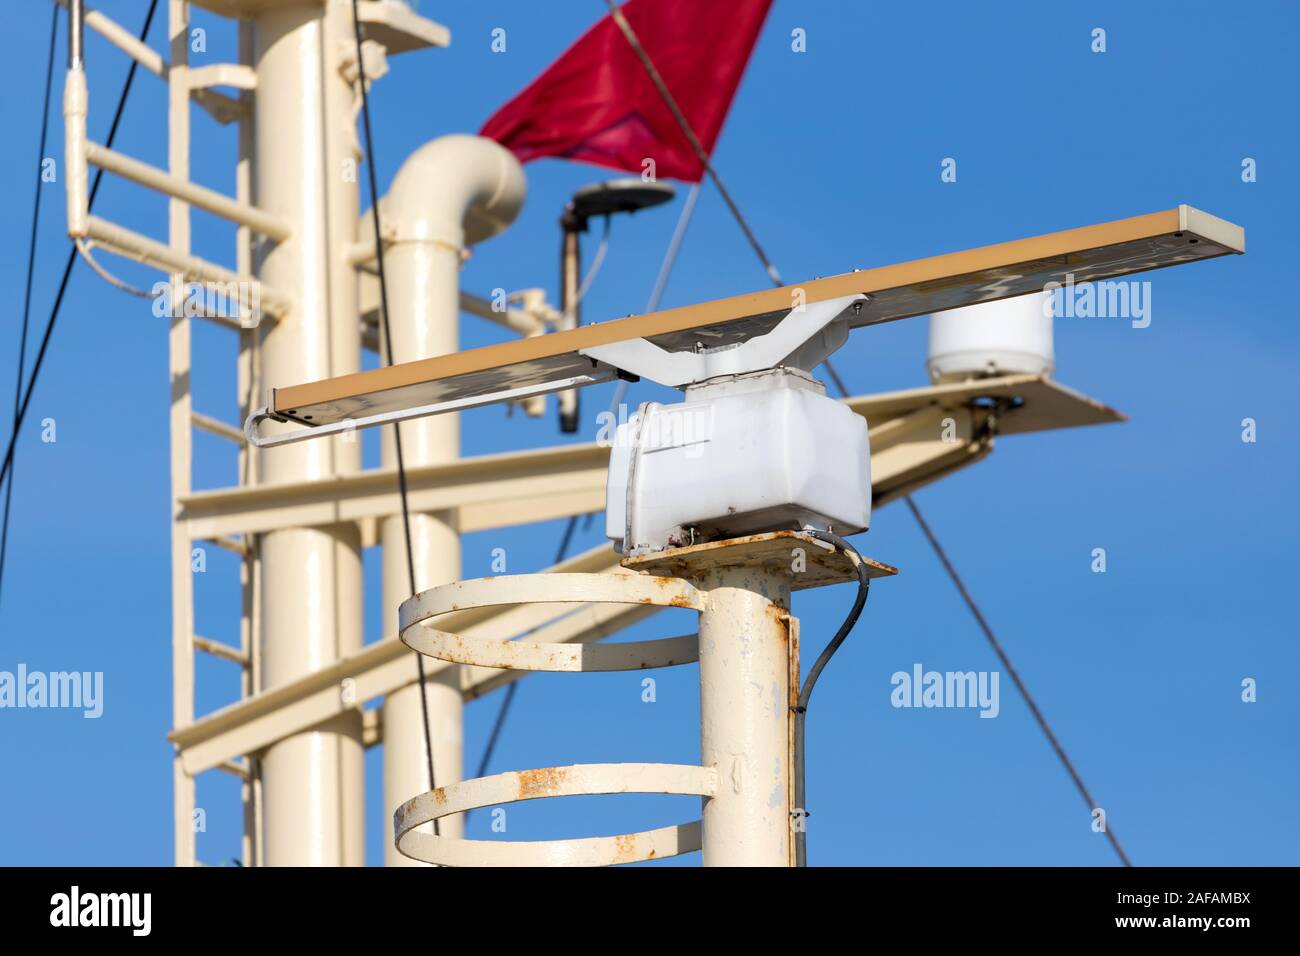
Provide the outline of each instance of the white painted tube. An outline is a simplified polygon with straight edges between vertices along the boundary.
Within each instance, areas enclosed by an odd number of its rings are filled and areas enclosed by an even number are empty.
[[[87,234],[88,200],[88,173],[86,151],[86,126],[88,106],[88,93],[84,69],[74,68],[67,71],[63,102],[65,126],[65,170],[68,234],[73,239],[85,238]]]
[[[717,769],[717,793],[703,801],[702,830],[703,865],[788,867],[793,864],[791,830],[791,734],[790,637],[788,619],[790,576],[780,571],[757,567],[721,568],[697,585],[705,592],[705,607],[700,616],[699,653],[702,766]]]
[[[381,225],[387,238],[385,251],[393,361],[400,363],[457,351],[460,304],[459,276],[463,248],[505,230],[518,214],[525,196],[525,177],[515,157],[493,141],[473,136],[451,135],[427,143],[406,160],[380,204]],[[412,684],[386,697],[383,712],[383,768],[385,815],[391,828],[392,811],[411,798],[430,789],[419,686]],[[436,786],[463,780],[463,707],[459,667],[445,667],[429,678],[426,687]],[[454,511],[411,515],[412,548],[417,590],[457,580],[461,573],[460,542]],[[459,457],[459,414],[447,414],[401,424],[404,465],[411,467],[448,462]],[[382,522],[384,634],[396,634],[398,607],[411,594],[403,522],[399,514]],[[423,866],[398,852],[391,833],[384,847],[387,866]],[[380,454],[385,468],[397,465],[392,429],[384,429]],[[441,819],[438,830],[442,836],[460,837],[464,830],[461,816]],[[373,241],[373,225],[367,214],[360,224],[358,241]]]

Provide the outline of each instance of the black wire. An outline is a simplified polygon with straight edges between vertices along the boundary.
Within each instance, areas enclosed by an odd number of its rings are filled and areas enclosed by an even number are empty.
[[[42,173],[47,137],[59,9],[58,4],[53,4],[38,153],[36,168],[36,180],[30,234],[23,309],[15,387],[13,427],[17,432],[25,364],[25,354],[30,322],[30,309],[43,183]],[[11,467],[9,480],[6,486],[2,520],[0,520],[0,585],[2,587],[15,469]]]
[[[810,670],[799,695],[798,706],[799,712],[806,711],[810,698],[820,674],[838,649],[846,639],[856,623],[867,600],[870,584],[866,565],[855,547],[842,537],[829,532],[805,528],[804,533],[830,544],[846,555],[855,566],[859,585],[853,606],[837,632],[819,656]]]
[[[806,821],[808,814],[806,803],[805,744],[805,728],[808,705],[818,678],[836,652],[848,637],[860,616],[868,598],[870,585],[866,563],[852,544],[838,535],[810,528],[803,528],[804,533],[830,544],[843,553],[854,565],[858,580],[858,588],[853,605],[840,627],[821,653],[810,670],[801,690],[794,711],[794,771],[795,777],[794,812],[803,815],[795,828],[796,866],[806,866]]]
[[[384,254],[376,176],[376,156],[374,150],[362,45],[363,40],[357,0],[352,0],[356,57],[361,98],[367,169],[380,292],[380,316],[385,344],[386,360],[389,366],[394,365],[393,344],[389,315]],[[393,429],[410,592],[413,597],[417,590],[414,562],[407,479],[404,464],[400,425],[394,422]],[[426,677],[423,655],[415,651],[425,747],[430,790],[435,789],[435,771],[426,688]],[[440,835],[439,820],[433,819],[433,834]]]
[[[1081,776],[1074,766],[992,629],[910,495],[905,495],[904,500],[990,644],[1029,708],[1033,716],[1091,811],[1098,806],[1092,797]],[[1131,867],[1132,863],[1108,824],[1104,832],[1124,866]]]
[[[497,745],[503,727],[519,684],[519,680],[514,680],[508,685],[483,754],[476,773],[476,778],[484,776],[486,772]],[[470,812],[466,811],[465,820],[469,820]]]
[[[579,519],[579,515],[573,515],[570,518],[562,535],[553,564],[559,564],[566,556]],[[590,513],[586,517],[590,519]]]
[[[20,406],[15,417],[13,430],[0,471],[0,483],[10,472],[22,423],[27,413],[59,314],[62,302],[68,286],[72,270],[77,260],[75,243],[69,251],[57,292],[51,310],[50,316],[33,364],[31,375]],[[111,148],[115,140],[138,66],[136,61],[132,59],[105,143],[106,148]],[[146,40],[159,0],[151,0],[144,23],[137,38],[142,42]],[[92,208],[101,183],[104,170],[97,169],[88,199],[87,209]],[[6,509],[2,533],[7,538],[8,514]],[[0,575],[4,570],[0,564]]]

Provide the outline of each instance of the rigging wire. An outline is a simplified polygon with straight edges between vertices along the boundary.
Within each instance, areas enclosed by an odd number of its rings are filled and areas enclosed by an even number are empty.
[[[10,475],[21,427],[28,410],[60,312],[61,307],[78,254],[75,245],[69,251],[45,329],[33,363],[31,374],[20,405],[14,417],[13,428],[0,471],[0,482]],[[111,148],[118,132],[126,104],[138,67],[138,62],[132,58],[105,142],[105,148]],[[146,41],[159,0],[151,0],[138,39],[142,42]],[[97,169],[91,187],[87,204],[88,210],[93,207],[104,173],[103,169]],[[6,507],[0,532],[0,539],[7,539],[9,511]],[[3,574],[3,561],[0,561],[0,581]]]
[[[865,564],[856,550],[849,542],[834,534],[806,528],[807,533],[836,547],[853,562],[859,579],[859,590],[849,614],[811,669],[795,709],[795,808],[805,814],[804,736],[807,706],[818,677],[848,636],[859,617],[869,595],[869,581]],[[762,248],[738,206],[732,198],[695,134],[639,40],[635,32],[613,0],[605,0],[612,16],[713,182],[717,187],[728,207],[772,281],[778,287],[782,285],[780,275]],[[800,825],[796,830],[796,865],[806,866],[806,829]],[[844,383],[828,359],[823,364],[841,393],[847,394]],[[670,249],[671,258],[675,258],[677,246],[690,214],[686,212]],[[626,384],[621,382],[611,407],[616,408],[626,391]],[[671,267],[671,259],[666,259],[660,278],[666,280],[666,270]],[[656,282],[655,295],[661,293],[661,283]],[[696,194],[694,189],[691,195],[691,207]]]
[[[587,295],[604,261],[609,247],[611,226],[611,215],[605,215],[602,237],[591,264],[578,289],[573,302],[569,307],[570,311],[574,311]]]
[[[682,244],[686,230],[691,220],[701,189],[701,184],[697,182],[692,185],[679,216],[646,307],[643,314],[651,313],[657,310]],[[609,406],[609,413],[617,418],[619,406],[623,403],[630,383],[625,379],[619,379]]]
[[[739,208],[714,168],[709,157],[659,72],[641,45],[639,38],[615,1],[605,0],[612,18],[626,39],[696,155],[702,166],[714,183],[774,285],[780,287],[783,282],[776,268],[766,254]]]
[[[904,500],[979,626],[1029,708],[1034,718],[1091,811],[1098,806],[1078,772],[986,619],[911,496],[905,495]],[[1126,867],[1133,867],[1132,862],[1107,823],[1104,831],[1115,852]]]
[[[17,431],[25,364],[25,355],[30,323],[30,309],[34,270],[38,240],[38,229],[43,183],[42,175],[47,137],[57,33],[59,6],[54,4],[52,10],[49,45],[36,171],[36,177],[25,286],[23,312],[20,334],[14,398],[13,427]],[[3,577],[14,477],[12,472],[6,486],[2,521],[0,525],[0,585]]]
[[[387,363],[391,366],[394,360],[386,281],[385,263],[376,175],[376,156],[374,150],[363,51],[363,40],[357,0],[352,0],[355,46],[365,142],[366,160],[380,295],[379,317],[382,325]],[[409,507],[407,477],[405,472],[400,424],[394,422],[393,431],[410,593],[413,597],[417,590]],[[423,654],[413,651],[416,658],[424,743],[430,791],[436,787],[436,782]],[[433,819],[433,834],[440,835],[439,820]]]
[[[38,165],[18,359],[13,428],[0,471],[0,483],[9,477],[0,529],[0,581],[2,585],[12,492],[16,443],[43,365],[79,250],[76,244],[70,250],[25,391],[22,386],[30,311],[41,194],[40,166],[46,145],[58,12],[58,4],[53,7]],[[1088,789],[910,494],[903,497],[923,532],[1089,808],[1097,806]],[[837,547],[853,561],[859,577],[859,592],[848,617],[814,664],[801,690],[796,715],[796,802],[802,805],[804,792],[803,753],[805,713],[818,676],[855,625],[870,591],[865,566],[853,545],[835,535],[809,529],[810,534]],[[612,0],[606,0],[612,15],[645,68],[775,285],[782,282],[707,156],[626,19]],[[353,0],[354,30],[366,144],[381,299],[380,315],[384,325],[388,364],[393,362],[373,145],[357,0]],[[416,590],[407,488],[399,427],[393,426],[411,594]],[[661,292],[699,190],[695,183],[650,300],[654,303]],[[435,780],[423,659],[417,652],[425,747],[431,789]],[[116,137],[139,63],[131,62],[105,142],[110,149]],[[497,719],[479,774],[492,755],[517,684],[512,682]],[[605,238],[578,295],[582,298],[598,270],[608,242],[608,219]],[[146,41],[159,0],[151,0],[138,40]],[[1125,867],[1133,865],[1109,826],[1104,832]],[[556,563],[563,560],[578,518],[574,515],[566,529]],[[102,169],[96,171],[87,206],[92,208],[104,174]],[[829,360],[824,364],[842,395],[848,392]],[[800,866],[805,855],[803,833],[798,837]]]
[[[642,47],[634,31],[613,0],[605,0],[612,16],[637,56],[678,125],[716,185],[761,262],[776,285],[782,284],[779,275],[757,241],[738,207],[729,194],[663,80]],[[1083,782],[992,631],[910,496],[905,500],[1004,665],[1090,808],[1096,806]],[[812,681],[853,626],[846,621],[848,629],[842,627],[814,668],[816,674],[809,673]],[[798,786],[802,789],[802,741],[804,714],[800,711],[796,716]],[[846,385],[828,358],[823,364],[842,398],[848,395]],[[1126,867],[1133,865],[1113,834],[1107,827],[1107,838]],[[800,866],[805,864],[804,833],[800,833],[796,840]],[[860,581],[865,581],[865,566],[857,559]],[[855,621],[862,608],[856,603],[850,618]],[[621,401],[625,385],[621,383],[614,405]],[[860,590],[859,598],[865,603],[866,587]],[[805,690],[810,695],[812,687],[806,683]],[[806,708],[806,700],[800,706]]]
[[[605,0],[611,16],[633,50],[655,88],[710,178],[714,183],[727,206],[774,285],[780,287],[783,281],[773,262],[768,257],[738,205],[731,195],[658,70],[642,46],[638,36],[614,0]],[[656,307],[672,263],[676,256],[676,249],[698,197],[699,183],[693,185],[676,233],[656,284],[651,300]],[[610,409],[615,410],[625,396],[628,387],[626,382],[619,382]],[[828,358],[823,363],[834,382],[844,392],[844,383]],[[646,311],[651,312],[655,308],[648,307]]]

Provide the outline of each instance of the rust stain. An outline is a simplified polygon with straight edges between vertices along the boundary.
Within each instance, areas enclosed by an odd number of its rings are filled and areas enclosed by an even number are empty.
[[[558,790],[568,774],[568,770],[564,768],[543,768],[519,772],[518,799],[527,799],[552,795]]]
[[[631,834],[623,834],[615,837],[615,863],[631,862],[637,858],[636,836]]]

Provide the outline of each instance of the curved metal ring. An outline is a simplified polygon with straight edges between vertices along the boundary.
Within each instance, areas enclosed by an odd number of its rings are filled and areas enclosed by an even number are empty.
[[[456,839],[415,831],[419,826],[453,814],[499,804],[554,797],[627,793],[654,793],[711,796],[716,792],[717,778],[714,768],[669,764],[589,764],[509,772],[461,782],[420,794],[400,806],[394,813],[395,844],[400,853],[412,859],[443,866],[608,866],[664,858],[701,849],[700,821],[622,835],[551,841],[508,841]]]
[[[555,573],[551,574],[507,575],[456,582],[423,591],[402,603],[399,613],[400,639],[419,653],[444,661],[503,669],[562,672],[631,670],[664,667],[698,660],[698,636],[690,635],[657,640],[606,644],[566,644],[475,638],[426,626],[426,621],[454,611],[492,606],[534,603],[606,603],[639,604],[702,609],[703,595],[683,579],[637,574]]]

